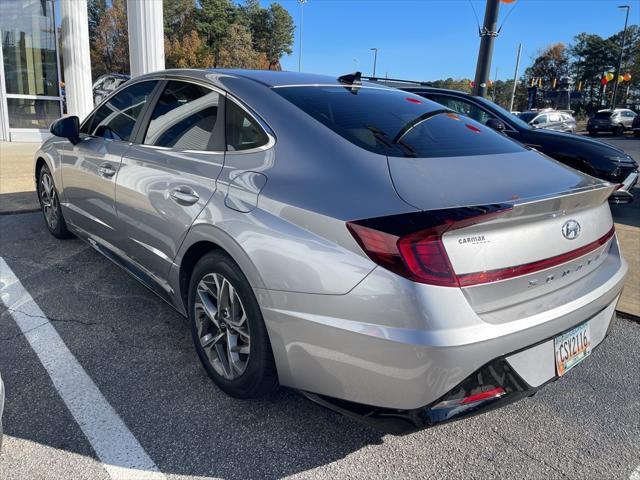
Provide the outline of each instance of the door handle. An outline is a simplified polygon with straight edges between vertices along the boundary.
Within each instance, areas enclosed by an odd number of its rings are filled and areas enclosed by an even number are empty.
[[[199,195],[188,187],[175,187],[170,192],[170,197],[175,201],[180,204],[185,205],[192,205],[196,203],[199,199]]]
[[[102,164],[101,164],[98,170],[101,175],[105,177],[111,177],[116,174],[116,170],[108,163],[104,163]]]

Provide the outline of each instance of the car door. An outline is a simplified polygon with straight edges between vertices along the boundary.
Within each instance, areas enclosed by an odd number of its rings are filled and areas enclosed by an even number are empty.
[[[563,124],[561,115],[558,113],[551,113],[547,115],[547,123],[543,127],[551,130],[560,131],[564,131],[565,128]]]
[[[79,142],[74,145],[70,143],[61,156],[61,165],[65,210],[65,215],[73,225],[83,230],[96,240],[112,244],[117,244],[115,200],[115,183],[123,155],[129,148],[131,139],[146,102],[159,81],[154,80],[136,83],[116,94],[99,107],[82,125]]]
[[[623,111],[623,123],[626,129],[630,129],[632,127],[633,121],[633,120],[636,115],[634,112],[630,111]]]
[[[118,219],[123,226],[122,233],[128,256],[157,284],[162,285],[178,249],[191,225],[215,192],[217,179],[224,162],[224,93],[191,81],[169,80],[162,83],[156,102],[150,107],[134,143],[124,156],[116,183],[116,202]]]

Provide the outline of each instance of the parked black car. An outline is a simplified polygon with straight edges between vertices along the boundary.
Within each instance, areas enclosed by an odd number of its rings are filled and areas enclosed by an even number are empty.
[[[611,203],[630,203],[633,199],[631,190],[638,180],[638,163],[629,155],[617,147],[583,136],[542,129],[534,128],[498,105],[484,98],[457,91],[435,88],[419,82],[374,78],[368,77],[366,80],[394,87],[417,94],[441,104],[505,134],[524,145],[534,148],[565,164],[595,177],[620,184],[620,188],[610,198]]]
[[[624,131],[632,128],[632,124],[637,114],[631,110],[627,109],[617,108],[613,110],[607,109],[598,111],[595,115],[588,120],[587,127],[589,134],[593,136],[600,132],[609,132],[618,135],[622,135]]]

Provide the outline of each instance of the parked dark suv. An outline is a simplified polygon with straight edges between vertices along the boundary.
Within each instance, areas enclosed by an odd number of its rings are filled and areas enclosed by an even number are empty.
[[[535,129],[513,114],[494,103],[484,98],[457,91],[435,88],[419,82],[374,78],[365,79],[414,93],[439,103],[505,134],[524,145],[534,148],[563,163],[588,174],[621,185],[610,198],[611,203],[630,203],[633,199],[631,191],[638,179],[638,163],[629,155],[617,147],[583,136],[559,132],[546,129]]]
[[[639,137],[640,137],[640,115],[636,115],[633,120],[632,126],[632,130],[634,134],[634,136]]]

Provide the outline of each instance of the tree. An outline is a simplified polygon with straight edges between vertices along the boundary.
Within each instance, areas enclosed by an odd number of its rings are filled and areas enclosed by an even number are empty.
[[[247,27],[238,22],[230,25],[226,34],[220,43],[217,58],[216,66],[223,68],[256,68],[258,64],[258,54],[254,51],[251,33]]]
[[[217,66],[219,62],[219,52],[222,42],[227,39],[227,30],[232,22],[232,18],[236,8],[234,4],[229,0],[198,0],[199,8],[196,15],[195,24],[199,34],[204,37],[208,46],[211,50],[214,56],[214,66]]]
[[[172,40],[183,37],[191,32],[195,30],[196,22],[196,4],[195,0],[163,0],[163,8],[164,28],[165,36]]]
[[[541,52],[530,67],[525,72],[525,76],[529,78],[542,78],[544,84],[551,85],[555,79],[557,82],[566,81],[569,73],[569,59],[567,47],[562,43],[558,43],[548,47]]]
[[[182,37],[171,40],[165,36],[165,59],[167,68],[211,68],[214,63],[214,57],[203,38],[194,30]]]
[[[93,45],[90,52],[94,78],[105,73],[129,73],[128,31],[125,0],[112,0],[110,5],[99,18],[99,22],[93,31],[94,39]]]
[[[259,30],[260,34],[258,39],[254,39],[254,44],[257,51],[265,54],[269,63],[268,68],[272,69],[278,65],[281,57],[285,54],[291,55],[294,36],[294,24],[291,16],[281,5],[274,3],[266,10],[266,14],[260,16]]]

